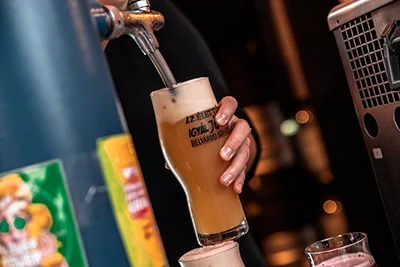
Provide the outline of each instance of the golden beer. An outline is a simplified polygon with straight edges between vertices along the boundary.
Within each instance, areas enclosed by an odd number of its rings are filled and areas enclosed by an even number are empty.
[[[226,187],[220,184],[220,177],[230,164],[222,159],[219,153],[230,133],[229,128],[219,126],[214,119],[217,112],[217,102],[207,78],[201,78],[179,84],[172,90],[164,89],[153,92],[151,96],[156,117],[160,142],[164,156],[172,171],[180,182],[186,194],[197,236],[200,245],[211,245],[227,240],[235,239],[247,233],[248,227],[239,197],[234,191],[232,186]]]

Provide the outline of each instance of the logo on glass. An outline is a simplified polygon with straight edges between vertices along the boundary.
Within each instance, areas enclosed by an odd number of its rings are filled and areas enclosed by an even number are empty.
[[[214,120],[219,108],[215,107],[210,109],[205,110],[186,117],[186,123],[189,127],[188,132],[188,136],[192,147],[194,148],[219,139],[229,134],[229,128],[226,126],[221,126]]]

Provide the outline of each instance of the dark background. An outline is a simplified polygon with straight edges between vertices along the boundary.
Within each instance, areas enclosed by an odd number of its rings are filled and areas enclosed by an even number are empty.
[[[270,266],[307,266],[303,252],[305,246],[318,239],[345,231],[362,231],[368,233],[370,246],[379,266],[397,266],[398,262],[378,190],[365,146],[333,35],[329,30],[326,20],[328,13],[338,2],[333,0],[321,1],[300,1],[290,0],[282,1],[285,6],[294,44],[299,56],[298,60],[302,67],[301,74],[307,82],[309,98],[296,98],[291,81],[292,77],[288,69],[289,61],[282,51],[274,16],[270,3],[277,0],[219,1],[211,0],[197,1],[173,0],[175,4],[181,9],[200,31],[215,57],[234,96],[246,107],[257,110],[254,122],[261,129],[268,129],[258,133],[268,141],[268,145],[275,148],[274,153],[263,146],[265,162],[279,162],[267,171],[260,171],[242,196],[252,229],[261,250]],[[306,131],[322,135],[319,146],[324,147],[328,171],[332,176],[329,182],[322,182],[325,174],[316,172],[307,167],[307,162],[314,161],[303,154],[305,140],[311,144],[318,142],[311,137],[305,139],[295,137]],[[282,121],[294,118],[299,110],[308,109],[315,118],[310,126],[301,126],[296,135],[287,137],[280,132],[269,107],[276,105]],[[332,199],[340,207],[332,214],[326,211],[323,204]],[[288,162],[283,159],[286,152],[293,155],[292,160]],[[279,140],[284,140],[285,148]]]

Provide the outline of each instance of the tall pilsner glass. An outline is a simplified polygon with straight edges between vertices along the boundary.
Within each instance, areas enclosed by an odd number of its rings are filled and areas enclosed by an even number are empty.
[[[229,128],[220,126],[215,122],[215,116],[218,110],[217,103],[210,84],[208,78],[198,78],[181,83],[172,89],[163,89],[150,93],[156,118],[160,142],[163,154],[171,170],[182,186],[185,191],[194,226],[199,244],[203,246],[216,244],[228,240],[236,239],[246,234],[248,230],[248,226],[239,197],[234,191],[232,186],[226,187],[220,184],[220,177],[230,164],[222,159],[219,153],[230,133]]]

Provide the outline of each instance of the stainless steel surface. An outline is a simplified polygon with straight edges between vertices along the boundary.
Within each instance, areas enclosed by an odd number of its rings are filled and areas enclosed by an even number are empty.
[[[155,52],[159,46],[158,42],[153,32],[160,30],[164,25],[164,18],[161,13],[156,11],[146,12],[142,12],[138,13],[131,11],[124,11],[123,14],[124,14],[125,26],[126,34],[130,35],[135,41],[138,45],[144,54],[148,55]]]
[[[126,34],[132,37],[145,55],[148,55],[157,51],[159,45],[154,33],[154,31],[160,30],[164,25],[164,18],[162,14],[156,11],[121,11],[117,8],[112,6],[104,6],[108,11],[110,19],[110,29],[107,38],[109,40],[116,39],[122,35]]]
[[[342,25],[354,19],[379,8],[389,3],[397,1],[398,0],[354,0],[356,1],[351,1],[337,6],[331,10],[328,16],[328,24],[331,31]]]
[[[118,38],[122,35],[126,34],[132,37],[143,53],[149,56],[163,81],[166,87],[171,88],[177,83],[168,65],[158,49],[159,44],[155,36],[154,31],[160,30],[164,25],[164,18],[162,14],[156,11],[151,11],[149,2],[146,0],[139,0],[137,1],[130,1],[128,6],[130,10],[126,11],[122,11],[113,6],[105,6],[106,9],[110,18],[110,23],[108,23],[110,27],[109,33],[106,39],[110,40]]]
[[[389,83],[389,71],[385,62],[385,41],[382,37],[382,33],[396,20],[400,19],[400,1],[378,0],[370,1],[354,1],[336,8],[330,13],[328,21],[335,37],[352,97],[366,145],[375,174],[376,179],[381,195],[396,248],[400,259],[400,165],[397,161],[400,157],[400,95],[398,91],[391,90]]]
[[[377,36],[375,25],[370,12],[358,18],[343,25],[338,30],[341,34],[341,42],[344,47],[345,59],[348,63],[350,67],[350,72],[358,93],[358,98],[361,102],[363,108],[365,109],[400,101],[399,94],[390,90],[388,80],[383,51],[385,41]]]
[[[125,34],[125,22],[123,13],[117,8],[114,6],[110,6],[106,5],[105,7],[108,11],[109,17],[109,24],[110,30],[107,37],[106,38],[110,40],[118,38],[122,35]]]
[[[373,12],[373,18],[377,35],[377,36],[381,36],[387,27],[396,20],[400,19],[400,1],[396,1],[391,4],[377,10]]]
[[[159,50],[157,50],[153,53],[151,53],[147,56],[149,56],[153,64],[156,68],[164,83],[167,88],[171,88],[172,89],[177,82],[168,65]]]
[[[150,11],[150,6],[151,8],[150,2],[147,0],[130,0],[128,3],[128,9],[134,11],[132,10],[141,11]]]
[[[399,37],[400,31],[400,16],[399,12],[400,8],[400,2],[395,2],[392,4],[384,7],[373,12],[373,16],[376,27],[377,33],[384,41],[384,56],[390,88],[396,91],[400,89],[400,80],[399,57],[400,53],[399,49],[400,41]]]

